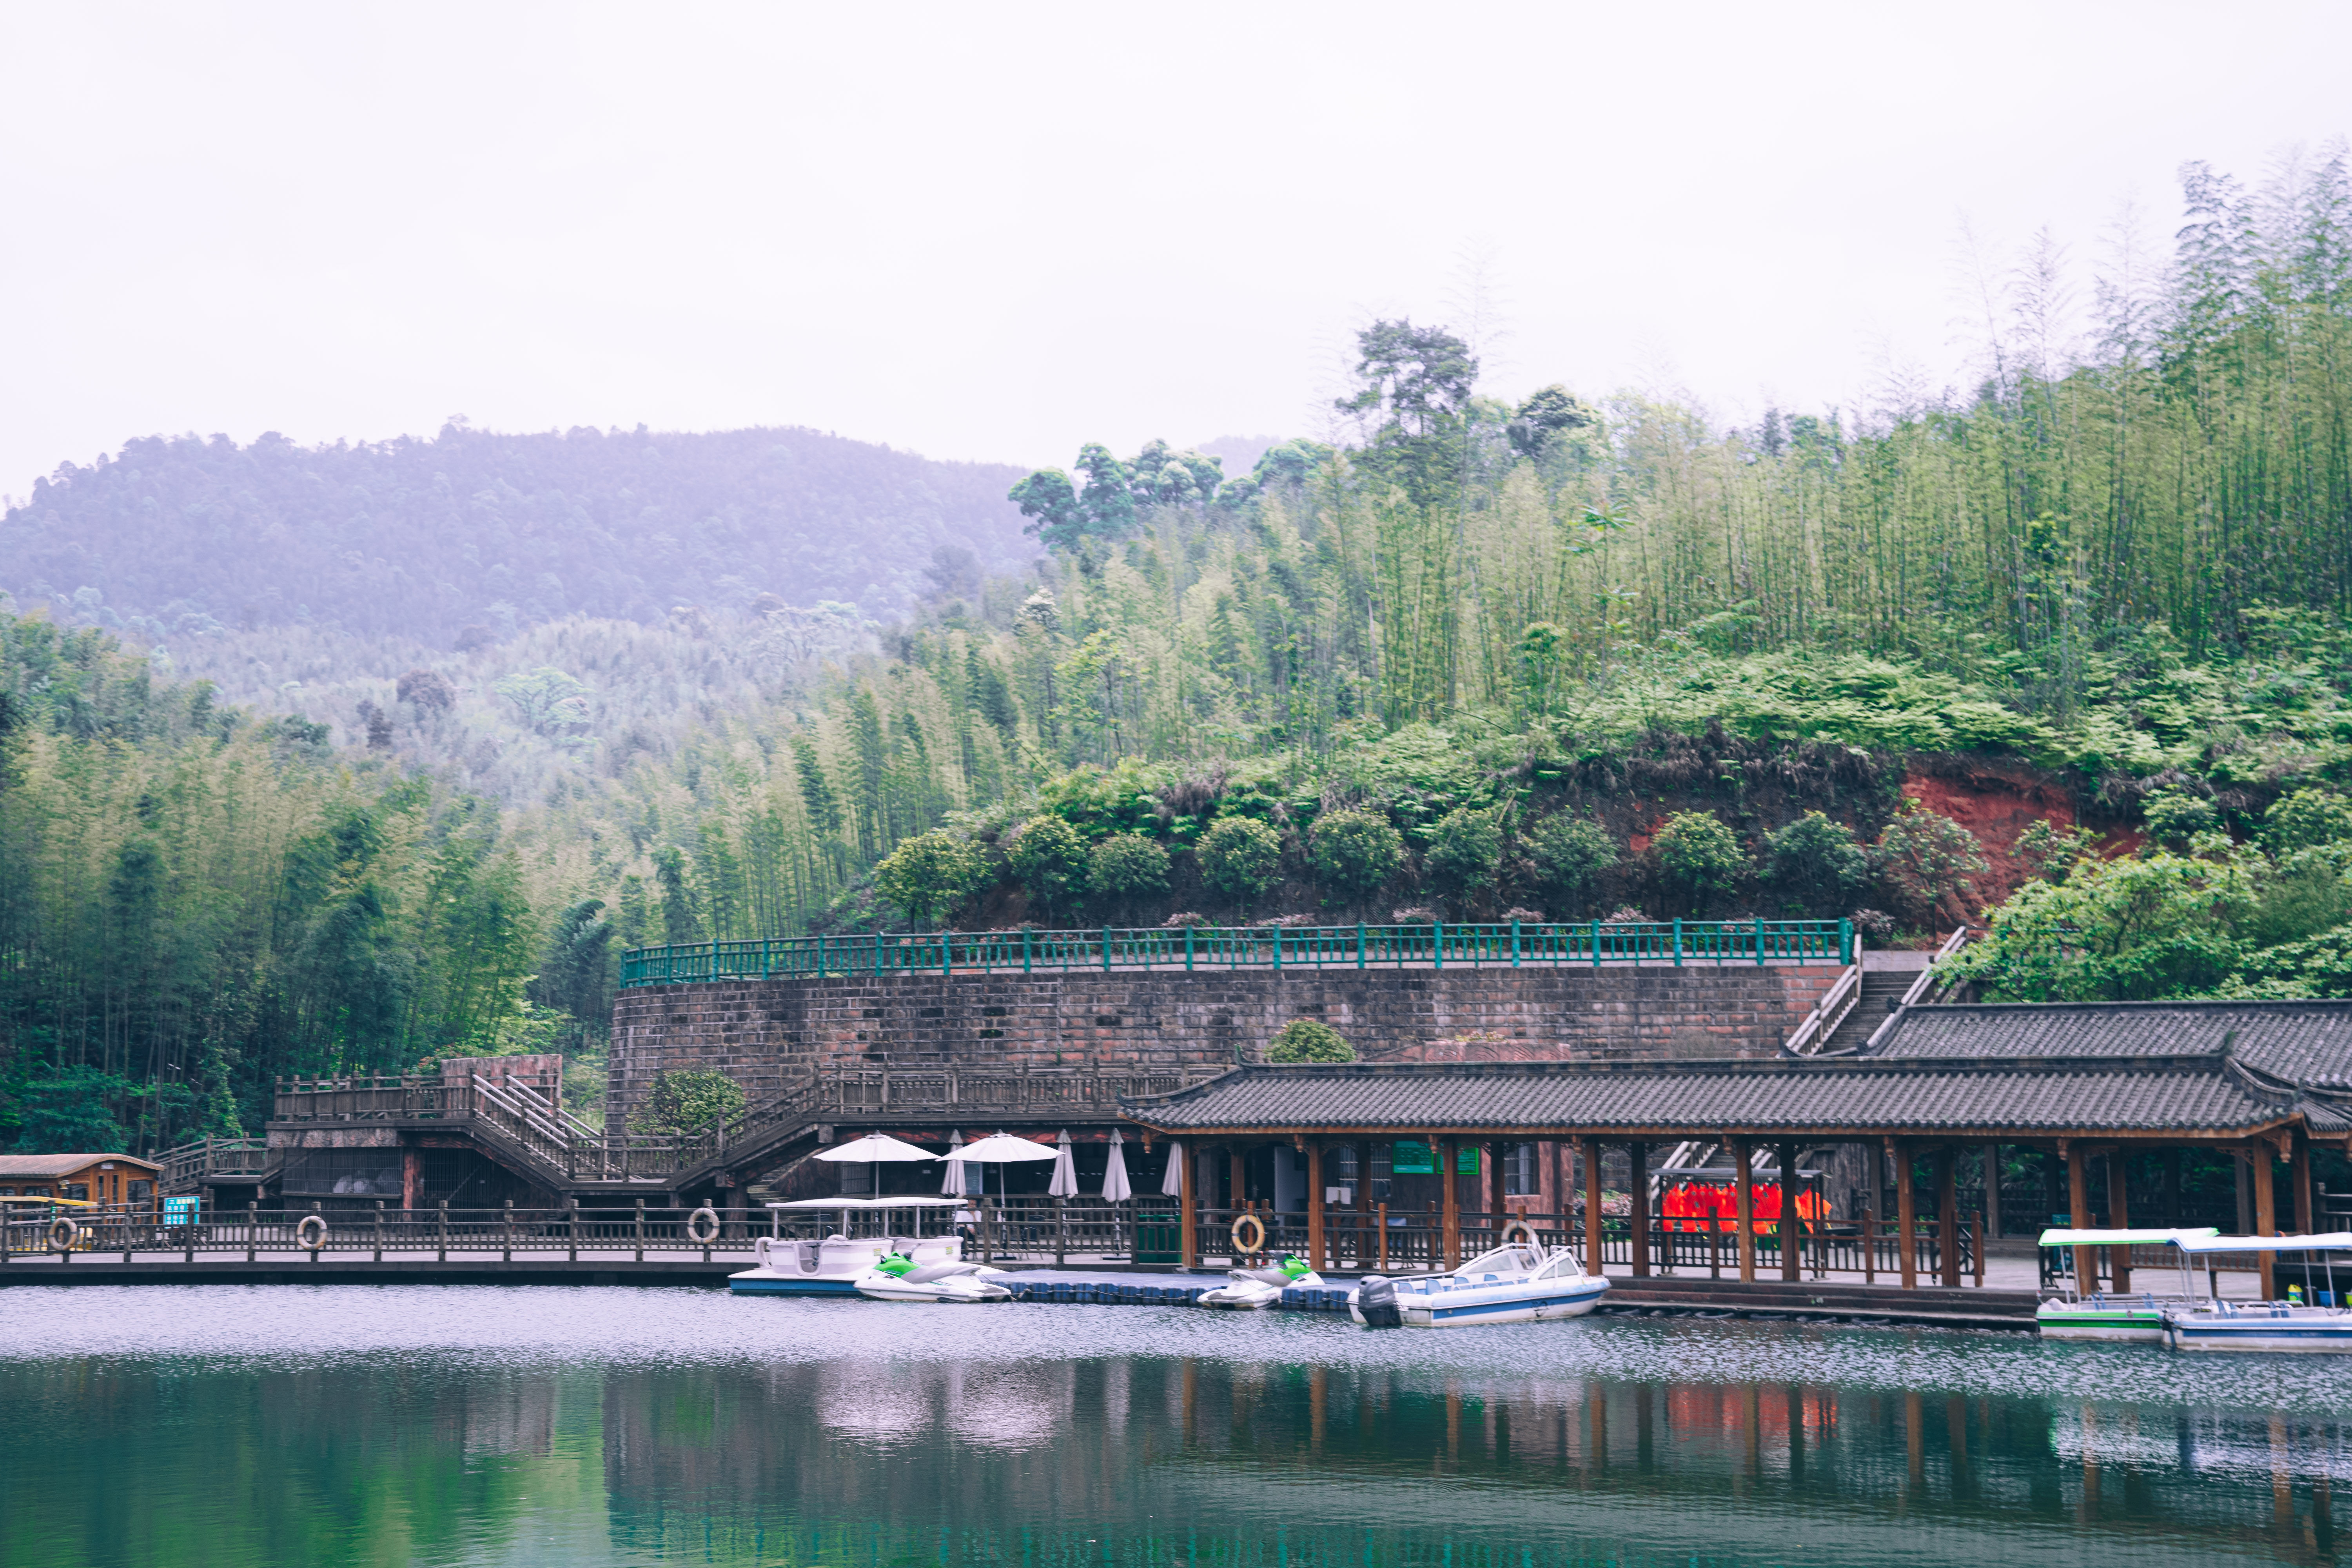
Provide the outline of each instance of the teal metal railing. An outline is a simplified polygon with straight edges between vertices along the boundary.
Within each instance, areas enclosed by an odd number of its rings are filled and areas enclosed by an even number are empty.
[[[1852,963],[1855,945],[1850,921],[1752,919],[1731,921],[1679,921],[1614,924],[1598,921],[1299,927],[1152,927],[820,936],[694,943],[630,950],[622,958],[623,988],[733,979],[850,977],[905,973],[1328,968],[1641,964]]]

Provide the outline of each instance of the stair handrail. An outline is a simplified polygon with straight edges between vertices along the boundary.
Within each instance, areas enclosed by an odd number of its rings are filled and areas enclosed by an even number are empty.
[[[1971,937],[1971,929],[1963,924],[1953,931],[1932,955],[1930,962],[1896,1002],[1861,1048],[1864,1054],[1874,1050],[1904,1011],[1920,1003],[1937,985],[1936,966],[1958,952]]]
[[[1853,936],[1853,962],[1784,1045],[1784,1054],[1793,1056],[1808,1054],[1808,1049],[1816,1051],[1833,1035],[1860,999],[1864,964],[1864,942],[1859,931]]]

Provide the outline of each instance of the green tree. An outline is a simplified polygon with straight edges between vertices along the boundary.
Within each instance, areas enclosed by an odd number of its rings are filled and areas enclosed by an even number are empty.
[[[704,940],[702,928],[688,885],[686,858],[682,850],[673,846],[657,850],[653,858],[660,904],[663,942],[669,945],[691,944]]]
[[[1538,882],[1553,899],[1574,906],[1591,898],[1602,873],[1615,866],[1622,857],[1618,844],[1599,823],[1559,811],[1539,820],[1526,837],[1525,846]]]
[[[1356,1059],[1356,1052],[1346,1039],[1328,1026],[1314,1020],[1296,1019],[1287,1024],[1269,1043],[1263,1055],[1265,1062],[1278,1064],[1349,1062]]]
[[[121,1077],[85,1065],[75,1065],[24,1084],[18,1107],[19,1129],[16,1150],[27,1153],[130,1152],[130,1138],[116,1117],[115,1109],[130,1104],[135,1085]]]
[[[1084,842],[1071,826],[1055,816],[1039,815],[1022,824],[1007,853],[1008,866],[1025,889],[1030,901],[1043,910],[1063,910],[1086,895],[1089,858]]]
[[[1921,808],[1904,811],[1887,823],[1872,852],[1873,866],[1907,914],[1922,922],[1934,920],[1950,899],[1974,892],[1973,877],[1989,870],[1979,839],[1964,826],[1935,812]]]
[[[2255,907],[2256,889],[2242,864],[2198,859],[2160,852],[2144,858],[2084,862],[2061,885],[2032,880],[1990,914],[1987,934],[1946,963],[1952,979],[1976,982],[1985,1000],[2037,1002],[2151,1000],[2208,994],[2241,968],[2249,953],[2236,928]]]
[[[628,1119],[632,1130],[649,1134],[686,1135],[708,1131],[741,1110],[748,1102],[742,1089],[722,1072],[698,1069],[674,1069],[659,1072]]]
[[[2143,818],[2151,843],[2174,850],[2186,848],[2198,834],[2213,829],[2218,816],[2210,800],[2175,791],[2168,791],[2149,796],[2143,805]]]
[[[1444,886],[1465,896],[1491,885],[1496,879],[1503,851],[1503,833],[1499,810],[1459,807],[1444,815],[1433,828],[1424,861]]]
[[[936,914],[943,918],[958,905],[988,884],[991,871],[978,846],[947,830],[933,830],[905,840],[875,868],[874,880],[878,894],[900,910],[918,927],[929,927]]]
[[[1853,899],[1870,884],[1872,871],[1868,855],[1847,826],[1814,810],[1766,837],[1763,877],[1770,889],[1797,912],[1823,919],[1850,912]]]
[[[1653,837],[1652,847],[1668,883],[1683,896],[1695,911],[1705,914],[1718,898],[1737,887],[1750,868],[1748,857],[1737,835],[1710,812],[1684,812],[1673,814]]]
[[[1342,809],[1321,816],[1314,824],[1308,856],[1309,864],[1318,882],[1347,902],[1372,896],[1403,868],[1404,857],[1403,838],[1382,814],[1362,809]]]
[[[1094,894],[1132,901],[1166,890],[1171,860],[1168,851],[1160,845],[1132,832],[1109,835],[1095,845],[1090,852],[1087,877],[1088,884]]]
[[[2307,785],[2296,789],[2273,803],[2264,813],[2260,838],[2274,854],[2284,856],[2300,849],[2352,840],[2352,799],[2331,790]]]
[[[2091,852],[2094,835],[2077,828],[2061,829],[2046,818],[2034,820],[2013,843],[2010,853],[2035,878],[2053,883],[2063,882],[2076,863]]]
[[[1247,817],[1229,816],[1218,819],[1202,837],[1194,852],[1204,881],[1213,890],[1244,909],[1249,907],[1273,887],[1279,878],[1281,853],[1280,836],[1269,826]]]

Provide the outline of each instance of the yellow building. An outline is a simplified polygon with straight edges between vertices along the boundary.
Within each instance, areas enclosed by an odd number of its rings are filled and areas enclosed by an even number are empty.
[[[34,1155],[0,1154],[0,1197],[23,1196],[73,1200],[136,1210],[152,1209],[156,1203],[160,1166],[155,1163],[120,1153],[89,1152]]]

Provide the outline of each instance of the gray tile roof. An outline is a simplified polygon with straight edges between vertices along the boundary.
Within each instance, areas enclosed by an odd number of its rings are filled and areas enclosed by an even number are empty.
[[[1945,1058],[2181,1056],[2227,1053],[2244,1065],[2282,1082],[2325,1089],[2352,1089],[2352,1002],[2163,1002],[2037,1005],[1970,1005],[1914,1007],[1898,1016],[1871,1056],[1888,1058]]]
[[[2070,1131],[2234,1134],[2280,1123],[2300,1112],[2299,1097],[2267,1085],[2214,1053],[2188,1057],[1938,1060],[1809,1059],[1653,1063],[1370,1064],[1246,1068],[1181,1094],[1125,1103],[1130,1120],[1172,1133],[1240,1130],[1345,1129],[1507,1133],[1549,1131],[1792,1134],[1970,1132],[2026,1136]]]

